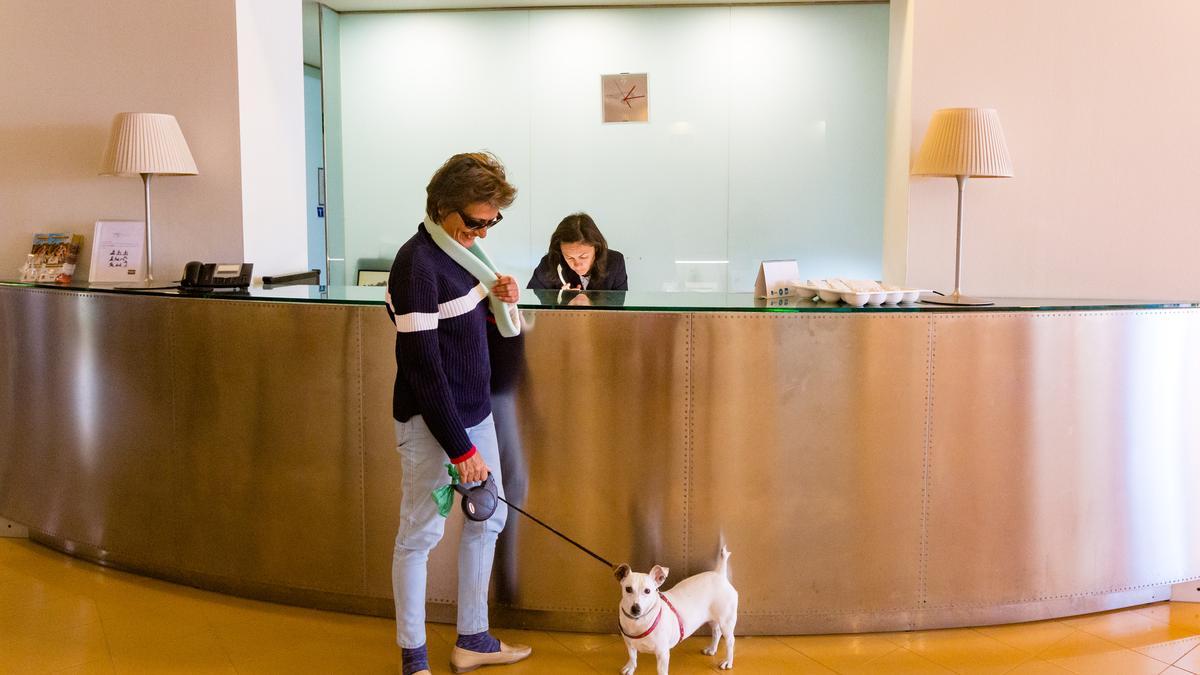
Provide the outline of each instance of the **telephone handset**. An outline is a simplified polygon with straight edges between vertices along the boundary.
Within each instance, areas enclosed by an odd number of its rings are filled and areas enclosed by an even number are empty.
[[[251,283],[253,268],[253,263],[202,263],[198,261],[192,261],[185,264],[180,284],[181,289],[228,289],[247,288]]]

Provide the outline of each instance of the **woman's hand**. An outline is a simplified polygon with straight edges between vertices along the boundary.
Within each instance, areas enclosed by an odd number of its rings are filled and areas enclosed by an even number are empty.
[[[478,452],[463,462],[456,464],[462,483],[480,482],[485,480],[490,472],[490,470],[480,454]]]
[[[580,294],[573,298],[567,303],[570,305],[586,305],[590,306],[592,304],[589,297],[581,292]]]
[[[516,279],[510,275],[499,275],[498,279],[491,291],[494,296],[503,302],[510,303],[514,303],[518,302],[520,293]]]

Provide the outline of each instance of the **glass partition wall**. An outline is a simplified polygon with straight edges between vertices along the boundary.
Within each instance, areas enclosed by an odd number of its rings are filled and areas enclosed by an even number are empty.
[[[744,291],[752,289],[759,260],[795,258],[804,277],[880,278],[882,261],[888,5],[881,4],[565,9],[340,14],[324,8],[321,23],[331,283],[356,284],[359,271],[384,270],[424,215],[425,186],[436,167],[455,152],[489,149],[502,159],[519,196],[483,244],[497,264],[526,283],[561,218],[580,210],[592,215],[611,246],[626,255],[631,291]],[[648,121],[605,122],[602,75],[644,74]]]

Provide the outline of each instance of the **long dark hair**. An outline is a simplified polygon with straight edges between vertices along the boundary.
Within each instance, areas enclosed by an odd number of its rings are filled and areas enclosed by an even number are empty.
[[[593,263],[588,275],[594,284],[605,277],[608,252],[608,246],[606,240],[591,217],[585,213],[580,212],[568,216],[561,221],[554,232],[549,243],[548,258],[553,269],[564,262],[561,251],[561,244],[583,243],[594,247],[595,251]]]

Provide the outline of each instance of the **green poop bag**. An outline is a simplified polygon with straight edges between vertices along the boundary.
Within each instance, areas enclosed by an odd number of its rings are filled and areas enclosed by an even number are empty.
[[[443,517],[447,517],[453,505],[454,494],[453,485],[461,483],[461,476],[457,468],[453,465],[448,463],[445,466],[452,482],[448,484],[437,488],[432,492],[432,497],[438,508],[438,513]]]

